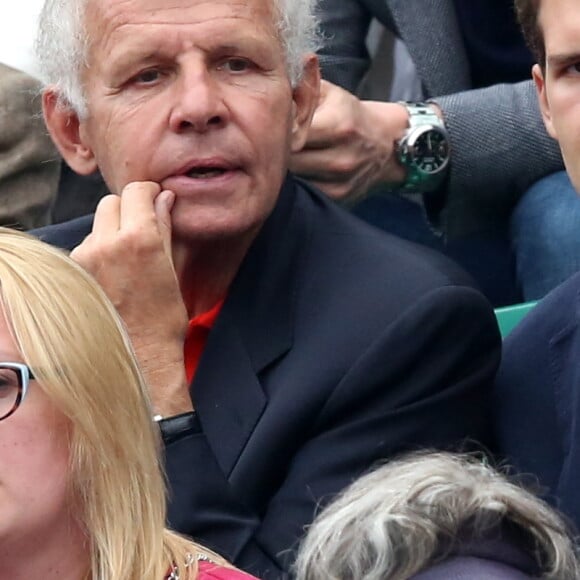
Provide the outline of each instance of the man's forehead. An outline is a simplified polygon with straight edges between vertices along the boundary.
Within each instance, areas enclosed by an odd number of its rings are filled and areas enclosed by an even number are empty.
[[[536,19],[537,25],[542,31],[542,10],[545,3],[541,0],[538,0],[537,4],[536,13]]]
[[[558,38],[562,32],[575,30],[577,35],[578,26],[580,25],[580,0],[539,0],[537,4],[537,24],[543,36],[545,41],[547,37]]]
[[[87,9],[87,23],[90,25],[97,22],[100,27],[114,27],[126,24],[146,22],[172,24],[186,23],[185,18],[190,23],[201,23],[222,18],[238,18],[259,19],[263,22],[274,23],[274,0],[88,0]]]
[[[277,42],[276,51],[280,48],[280,31],[277,26],[275,0],[87,0],[85,16],[85,28],[88,45],[87,59],[97,58],[98,68],[103,68],[114,54],[125,53],[130,46],[134,53],[139,44],[162,40],[162,52],[168,52],[171,46],[194,46],[200,42],[205,46],[210,40],[218,41],[219,37],[228,36],[254,40],[254,44]],[[96,63],[92,62],[91,70]]]
[[[580,58],[580,0],[543,0],[538,15],[538,24],[542,36],[545,53],[545,63],[547,71],[557,71],[578,62]]]

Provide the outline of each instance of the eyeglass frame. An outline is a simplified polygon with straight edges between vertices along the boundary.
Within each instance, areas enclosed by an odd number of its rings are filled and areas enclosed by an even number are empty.
[[[19,392],[15,402],[12,408],[6,415],[0,416],[0,422],[12,415],[22,403],[28,391],[29,384],[30,380],[36,380],[29,366],[23,363],[11,362],[0,362],[0,368],[6,368],[18,371],[17,373],[19,388]]]

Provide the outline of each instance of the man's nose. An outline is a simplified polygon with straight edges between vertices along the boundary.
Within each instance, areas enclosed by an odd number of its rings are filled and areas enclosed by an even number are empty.
[[[195,71],[182,74],[177,84],[177,92],[175,102],[170,118],[170,124],[173,131],[180,133],[190,131],[202,133],[225,126],[228,116],[228,110],[224,100],[224,96],[217,79],[207,70],[198,69]]]

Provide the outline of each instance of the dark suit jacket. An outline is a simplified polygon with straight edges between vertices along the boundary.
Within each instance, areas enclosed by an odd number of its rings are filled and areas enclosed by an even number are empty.
[[[468,436],[485,441],[488,433],[488,387],[498,364],[500,340],[492,309],[482,295],[471,287],[464,274],[443,257],[368,227],[318,194],[288,178],[276,206],[245,258],[208,340],[191,391],[200,424],[197,433],[166,447],[166,462],[171,491],[169,515],[174,527],[227,555],[234,563],[262,578],[286,578],[296,544],[319,505],[339,491],[373,463],[406,449],[424,446],[448,447]],[[90,219],[45,230],[40,237],[71,249],[89,232]]]
[[[365,43],[368,28],[373,17],[405,42],[416,68],[424,90],[424,98],[431,98],[441,106],[450,135],[452,158],[445,206],[440,217],[441,225],[450,237],[496,227],[499,217],[507,217],[522,193],[539,178],[563,168],[562,158],[556,143],[549,137],[543,125],[532,80],[511,84],[499,84],[483,89],[473,90],[468,59],[456,14],[453,0],[321,0],[320,7],[324,45],[320,52],[324,77],[352,91],[356,89],[369,66],[369,57]],[[432,217],[436,217],[437,204],[431,204],[432,196],[424,196]]]
[[[577,274],[546,296],[507,337],[502,364],[494,389],[498,448],[519,471],[535,475],[549,500],[571,517],[580,530],[580,368],[580,274]]]

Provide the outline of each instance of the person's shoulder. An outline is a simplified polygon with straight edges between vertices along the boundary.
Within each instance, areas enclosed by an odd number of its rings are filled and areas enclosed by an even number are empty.
[[[34,161],[38,164],[57,157],[56,151],[45,128],[41,113],[40,82],[26,73],[0,63],[0,125],[2,129],[0,136],[0,150],[4,149],[9,152],[14,152],[16,147],[24,159],[31,157],[32,150],[38,158]],[[2,163],[10,162],[9,158]]]
[[[468,539],[460,540],[450,556],[433,564],[423,571],[412,577],[413,580],[446,580],[450,578],[457,580],[471,580],[475,578],[503,580],[524,580],[538,577],[541,571],[537,562],[535,554],[529,550],[526,537],[517,527],[510,527],[505,524],[498,528],[493,528]]]
[[[481,579],[510,580],[530,580],[532,576],[505,563],[485,559],[472,556],[455,556],[446,561],[412,577],[412,580],[447,580],[451,578],[454,580],[472,580],[475,578]]]
[[[21,88],[28,88],[32,90],[40,88],[40,81],[20,70],[11,67],[3,63],[0,63],[0,86],[7,86]]]
[[[372,273],[375,280],[383,278],[393,281],[393,276],[410,281],[419,289],[424,284],[425,288],[452,285],[475,287],[475,283],[468,273],[442,253],[390,234],[366,222],[339,206],[315,188],[299,180],[297,190],[298,205],[313,219],[313,251],[310,255],[319,262],[334,264],[341,259],[345,268]]]
[[[234,568],[229,568],[208,562],[203,561],[199,563],[198,580],[256,580],[256,578],[246,573]]]
[[[579,302],[580,294],[580,272],[541,299],[538,303],[503,341],[501,365],[495,381],[495,390],[503,407],[508,408],[506,401],[510,396],[514,401],[514,407],[522,408],[520,397],[526,395],[526,401],[541,400],[543,405],[547,405],[552,398],[552,390],[546,387],[554,380],[554,362],[557,358],[558,377],[565,371],[576,367],[577,363]],[[535,392],[534,399],[529,396],[529,392]]]
[[[61,223],[30,230],[30,234],[49,244],[69,251],[73,249],[82,242],[87,235],[91,232],[94,214],[90,214]]]
[[[40,97],[41,84],[39,80],[22,71],[10,67],[0,63],[0,112],[3,116],[3,124],[12,127],[44,127],[42,117],[39,113],[41,108]],[[44,129],[47,141],[49,141],[48,135]]]

